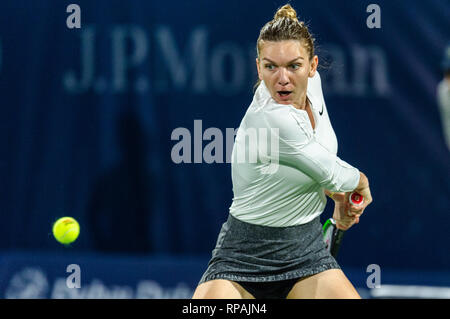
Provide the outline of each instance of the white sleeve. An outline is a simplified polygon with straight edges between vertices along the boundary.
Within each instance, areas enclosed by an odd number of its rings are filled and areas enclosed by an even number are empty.
[[[360,174],[358,170],[330,152],[318,142],[305,126],[310,124],[298,119],[293,111],[289,110],[290,107],[284,106],[263,112],[264,121],[267,128],[271,128],[271,134],[276,134],[278,141],[278,152],[271,152],[270,156],[270,160],[299,170],[320,184],[323,188],[337,192],[346,192],[353,191],[359,183]]]

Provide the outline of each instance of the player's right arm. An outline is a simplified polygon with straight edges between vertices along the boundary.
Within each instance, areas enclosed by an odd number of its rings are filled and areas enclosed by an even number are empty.
[[[277,162],[282,165],[288,166],[296,169],[307,175],[318,183],[325,189],[335,192],[350,192],[360,186],[365,186],[364,181],[360,182],[360,174],[359,170],[342,160],[327,149],[314,138],[312,130],[306,115],[302,117],[302,114],[292,110],[292,106],[282,105],[273,105],[272,108],[264,110],[262,116],[258,116],[254,123],[270,129],[276,129],[276,132],[272,131],[269,134],[277,134],[276,139],[279,145],[277,154],[270,153],[270,162]]]
[[[286,165],[297,169],[307,175],[320,184],[323,188],[333,192],[346,192],[346,207],[348,212],[355,214],[358,219],[364,210],[372,201],[368,179],[365,174],[361,172],[356,168],[347,163],[329,151],[313,138],[313,133],[309,128],[309,124],[303,119],[298,117],[294,110],[289,109],[292,106],[280,105],[278,108],[276,104],[271,109],[264,111],[262,120],[266,123],[262,125],[268,128],[277,128],[277,138],[279,145],[277,159],[271,158],[272,162],[277,161],[282,165]],[[363,196],[365,200],[363,205],[357,207],[349,204],[348,197],[351,192],[357,192]],[[269,134],[276,134],[273,131]],[[262,121],[259,116],[258,121]]]

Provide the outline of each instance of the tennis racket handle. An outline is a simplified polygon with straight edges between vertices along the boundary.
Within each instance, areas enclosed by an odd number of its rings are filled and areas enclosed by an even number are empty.
[[[332,244],[330,247],[330,252],[333,257],[336,258],[338,254],[345,232],[343,230],[336,228],[334,232],[332,243]]]
[[[360,194],[356,192],[352,192],[349,197],[349,202],[355,206],[359,206],[363,204],[364,202],[364,197]]]
[[[333,218],[329,218],[323,227],[323,232],[324,240],[326,247],[326,248],[330,253],[332,256],[336,258],[343,239],[344,233],[346,233],[342,230],[341,230],[336,227],[336,222]]]

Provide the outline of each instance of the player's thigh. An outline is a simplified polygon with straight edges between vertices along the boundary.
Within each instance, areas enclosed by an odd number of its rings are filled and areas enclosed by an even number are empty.
[[[361,298],[354,287],[345,275],[340,269],[331,269],[305,278],[298,281],[292,288],[287,297],[289,299],[342,299],[346,298],[353,299],[359,299]]]
[[[241,286],[235,282],[227,280],[220,279],[216,279],[202,283],[196,289],[193,295],[192,299],[254,299],[254,297],[249,293]]]

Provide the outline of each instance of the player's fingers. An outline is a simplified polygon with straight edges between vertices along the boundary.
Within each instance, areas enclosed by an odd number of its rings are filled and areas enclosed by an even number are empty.
[[[350,206],[349,211],[353,213],[357,213],[356,214],[362,211],[364,209],[361,207]]]
[[[336,220],[337,227],[342,230],[347,230],[353,226],[355,224],[359,223],[359,218],[355,217],[353,218],[347,218],[339,220]]]
[[[364,205],[365,207],[369,205],[371,202],[372,204],[373,199],[371,195],[370,191],[370,189],[364,198]]]
[[[365,208],[361,208],[360,206],[360,208],[352,210],[351,208],[348,212],[348,216],[353,217],[358,217],[362,215],[364,211]]]
[[[350,228],[351,227],[351,223],[343,221],[344,220],[336,220],[336,226],[340,229],[345,231],[346,230]]]

